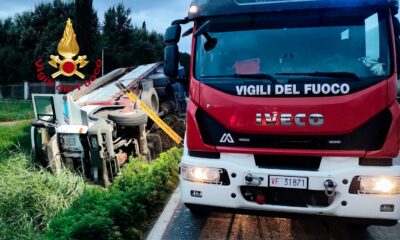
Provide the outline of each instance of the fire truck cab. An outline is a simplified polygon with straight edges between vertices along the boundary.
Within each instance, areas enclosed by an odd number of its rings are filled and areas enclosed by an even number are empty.
[[[397,18],[398,0],[218,0],[198,0],[191,3],[188,17],[173,22],[165,33],[165,74],[171,77],[176,76],[178,67],[178,44],[181,34],[181,25],[193,21],[193,27],[184,36],[192,35],[190,82],[190,99],[187,109],[187,129],[184,153],[180,166],[181,192],[182,200],[193,212],[216,210],[276,215],[292,217],[297,215],[340,218],[352,222],[386,225],[396,224],[400,218],[400,166],[394,165],[394,159],[398,156],[400,143],[400,108],[397,100],[398,72],[397,54],[400,30]]]

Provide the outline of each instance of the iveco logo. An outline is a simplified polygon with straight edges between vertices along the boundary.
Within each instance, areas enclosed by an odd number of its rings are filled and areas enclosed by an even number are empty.
[[[230,143],[234,143],[234,141],[230,133],[224,133],[221,138],[220,141],[220,143],[226,143],[226,142]]]
[[[305,125],[314,126],[320,126],[324,124],[324,118],[322,114],[316,113],[308,115],[304,113],[299,113],[295,115],[291,114],[279,114],[275,112],[271,114],[266,112],[263,116],[263,114],[259,113],[256,114],[256,124],[260,126],[262,125],[273,126],[279,125],[282,126],[293,126],[291,125],[300,126],[307,126]]]

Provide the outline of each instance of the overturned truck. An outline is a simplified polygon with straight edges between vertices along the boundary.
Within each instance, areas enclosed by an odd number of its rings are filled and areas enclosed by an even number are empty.
[[[122,83],[154,112],[159,116],[171,115],[176,116],[183,116],[186,105],[185,95],[180,84],[163,75],[163,63],[156,63],[130,68],[122,68],[114,70],[93,82],[90,86],[81,88],[67,94],[33,94],[32,97],[36,119],[31,128],[31,136],[33,155],[37,162],[55,172],[65,169],[73,170],[82,174],[87,180],[95,183],[107,185],[120,171],[130,156],[141,157],[149,161],[157,157],[162,150],[162,146],[159,127],[148,117],[146,113],[138,108],[138,103],[134,103],[125,96],[115,84],[117,82]]]

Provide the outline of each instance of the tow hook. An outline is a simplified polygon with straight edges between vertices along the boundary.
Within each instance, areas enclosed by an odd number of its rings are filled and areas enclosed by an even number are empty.
[[[325,195],[329,197],[330,197],[334,196],[336,192],[335,189],[337,185],[333,180],[329,179],[327,179],[327,181],[326,179],[324,183],[325,191]]]
[[[258,177],[254,176],[250,173],[248,173],[245,177],[245,181],[247,185],[260,186],[263,180],[263,178],[262,177]]]

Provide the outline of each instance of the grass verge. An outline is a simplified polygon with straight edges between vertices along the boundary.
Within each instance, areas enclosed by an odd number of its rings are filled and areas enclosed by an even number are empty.
[[[29,152],[31,147],[30,138],[30,122],[24,122],[11,126],[0,126],[0,163],[1,161],[1,155],[7,155],[7,152],[14,149],[23,150],[25,152]]]
[[[147,229],[151,221],[159,212],[164,205],[167,198],[177,185],[178,181],[178,164],[182,153],[182,149],[174,148],[166,152],[161,154],[159,158],[151,163],[146,163],[137,159],[132,159],[123,172],[116,180],[112,186],[106,189],[97,187],[90,187],[86,188],[83,195],[78,199],[74,203],[70,208],[58,215],[51,221],[45,235],[49,239],[142,239],[144,233]]]
[[[8,101],[0,101],[0,122],[14,121],[18,120],[22,120],[33,119],[34,117],[32,102],[21,101],[15,100],[10,100]]]
[[[76,198],[83,192],[84,186],[83,179],[67,171],[61,173],[56,176],[44,170],[38,170],[34,168],[29,157],[23,153],[18,153],[4,160],[0,163],[0,238],[9,239],[33,239],[38,237],[44,230],[48,222],[60,211],[69,207]]]
[[[34,165],[29,155],[30,151],[30,124],[26,122],[12,126],[0,126],[0,239],[35,239],[39,238],[60,239],[140,239],[148,228],[151,222],[163,207],[166,200],[178,183],[178,164],[182,153],[182,149],[174,148],[160,155],[158,159],[149,164],[138,159],[132,159],[121,174],[110,187],[106,188],[86,185],[82,178],[67,171],[55,175]]]
[[[0,239],[36,239],[42,234],[48,223],[58,212],[69,207],[76,198],[82,194],[84,187],[84,182],[82,178],[67,171],[63,172],[56,176],[45,170],[39,168],[33,164],[30,155],[30,124],[25,122],[14,126],[0,126]]]

